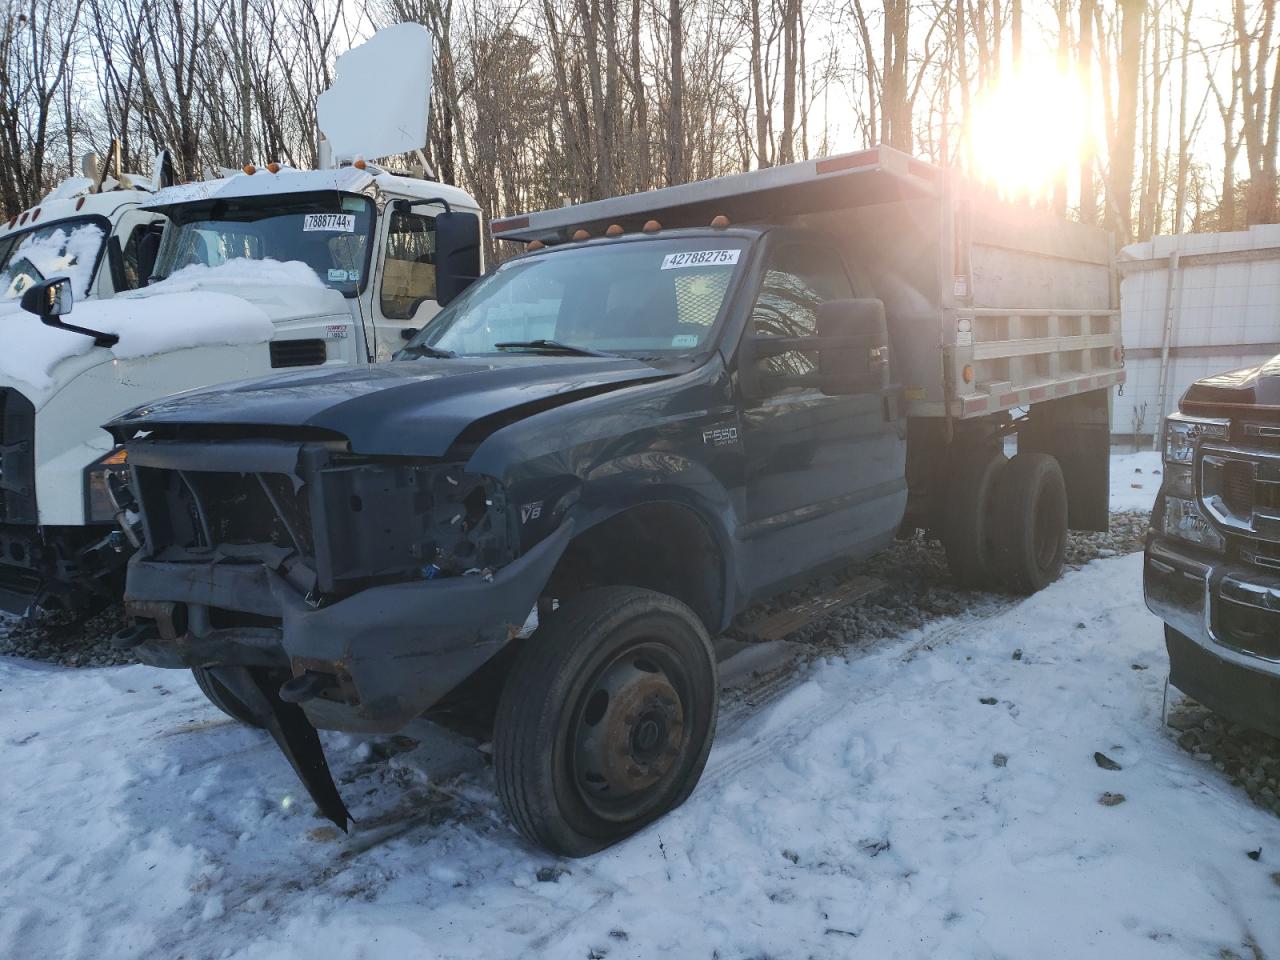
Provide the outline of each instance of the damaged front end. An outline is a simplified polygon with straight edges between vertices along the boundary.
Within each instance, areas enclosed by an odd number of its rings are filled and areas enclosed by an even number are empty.
[[[461,464],[421,459],[355,457],[335,440],[171,440],[153,435],[127,444],[144,545],[129,563],[125,610],[135,623],[119,639],[152,666],[205,668],[274,736],[324,814],[346,829],[347,814],[327,768],[315,728],[390,733],[419,716],[496,654],[523,625],[570,534],[567,525],[521,555],[515,516],[499,481],[467,472]]]

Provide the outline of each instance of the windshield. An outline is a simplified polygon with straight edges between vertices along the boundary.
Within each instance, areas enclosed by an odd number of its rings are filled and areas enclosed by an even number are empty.
[[[188,265],[216,266],[237,258],[282,261],[301,261],[309,266],[323,282],[349,296],[356,296],[363,287],[370,248],[373,219],[373,201],[363,196],[328,192],[210,201],[180,205],[167,211],[171,221],[165,230],[155,269],[156,276],[165,277]]]
[[[30,286],[49,278],[65,276],[71,279],[74,293],[79,298],[87,295],[109,228],[109,223],[102,217],[84,217],[53,222],[0,240],[0,301],[16,299]]]
[[[748,242],[740,238],[706,236],[632,241],[531,255],[508,262],[438,314],[406,348],[405,357],[420,355],[427,348],[459,354],[518,352],[533,341],[548,341],[593,351],[659,358],[695,354],[709,341]]]

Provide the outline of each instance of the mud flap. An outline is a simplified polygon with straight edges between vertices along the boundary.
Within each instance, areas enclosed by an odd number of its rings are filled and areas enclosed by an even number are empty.
[[[217,666],[208,668],[209,672],[238,699],[260,724],[269,731],[322,814],[345,832],[352,819],[335,785],[316,730],[298,705],[282,701],[278,695],[278,685],[265,670],[239,666]]]

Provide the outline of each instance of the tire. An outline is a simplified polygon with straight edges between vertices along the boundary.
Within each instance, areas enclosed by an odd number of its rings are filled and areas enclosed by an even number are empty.
[[[262,728],[261,724],[255,720],[252,714],[220,683],[205,668],[193,667],[191,671],[197,685],[208,700],[223,713],[240,723],[257,728]]]
[[[1024,594],[1035,593],[1056,580],[1062,573],[1067,541],[1068,509],[1066,487],[1060,467],[1055,458],[1042,452],[1016,455],[1004,469],[997,491],[997,510],[995,526],[996,569],[1003,584],[1011,591]]]
[[[495,719],[494,762],[498,795],[511,821],[526,839],[558,855],[581,858],[629,836],[685,801],[700,778],[713,740],[718,704],[718,677],[712,644],[702,623],[686,605],[666,595],[635,587],[604,587],[590,590],[566,600],[526,642],[508,674]]]
[[[1002,451],[993,446],[985,446],[977,449],[963,452],[958,457],[952,480],[948,485],[945,497],[945,513],[941,521],[942,539],[950,572],[960,585],[973,589],[992,588],[998,581],[994,564],[994,508],[999,481],[1008,463]]]

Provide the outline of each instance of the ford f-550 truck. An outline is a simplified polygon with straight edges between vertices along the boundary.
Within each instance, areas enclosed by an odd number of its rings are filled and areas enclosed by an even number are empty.
[[[1059,575],[1068,527],[1104,530],[1108,518],[1108,390],[1124,378],[1108,234],[1014,208],[965,188],[943,170],[882,148],[492,222],[493,234],[527,246],[434,317],[390,365],[278,375],[145,404],[109,427],[127,447],[144,546],[129,566],[125,608],[136,624],[119,638],[149,664],[194,669],[209,697],[233,716],[269,728],[323,812],[345,828],[348,815],[329,774],[315,728],[384,732],[498,686],[493,746],[498,792],[515,825],[531,840],[561,854],[585,855],[630,834],[688,797],[706,761],[717,717],[717,668],[710,639],[745,607],[825,568],[875,553],[900,533],[924,527],[938,535],[960,580],[1033,592]]]
[[[1265,364],[1201,380],[1191,386],[1166,424],[1163,481],[1154,509],[1145,553],[1144,586],[1147,606],[1164,621],[1172,684],[1228,719],[1280,737],[1280,355]]]

